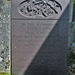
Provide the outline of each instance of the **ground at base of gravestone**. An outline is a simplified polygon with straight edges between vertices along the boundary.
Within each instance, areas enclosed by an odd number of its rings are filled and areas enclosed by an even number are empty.
[[[71,51],[69,51],[67,55],[67,75],[75,75],[75,53],[74,53]]]

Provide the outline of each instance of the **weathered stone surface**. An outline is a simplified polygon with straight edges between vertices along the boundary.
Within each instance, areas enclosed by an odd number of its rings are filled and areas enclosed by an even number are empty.
[[[18,11],[18,7],[21,2],[23,2],[23,0],[12,0],[12,74],[15,75],[66,75],[66,69],[67,63],[66,65],[67,61],[66,57],[67,55],[67,48],[68,32],[68,20],[69,16],[68,12],[69,12],[68,6],[69,0],[63,0],[65,1],[59,0],[58,0],[59,4],[60,2],[62,6],[62,10],[61,13],[56,16],[54,15],[47,20],[47,18],[38,17],[33,18],[29,18],[21,15]],[[60,20],[57,20],[58,19]],[[20,63],[17,63],[18,62]]]
[[[50,17],[48,16],[48,18],[45,17],[45,18],[40,16],[34,16],[34,17],[27,17],[24,15],[24,13],[21,13],[21,14],[19,12],[18,9],[19,9],[19,5],[21,5],[22,3],[24,4],[26,0],[24,1],[24,0],[12,0],[12,9],[11,10],[12,10],[12,19],[19,19],[20,18],[20,19],[59,19],[62,14],[65,10],[69,3],[69,0],[56,0],[62,6],[62,11],[59,11],[59,9],[57,9],[58,12],[57,16],[56,14],[52,14],[52,15],[50,15]],[[60,19],[68,19],[68,17],[67,16],[69,16],[66,12],[65,13],[64,15],[66,16]],[[50,2],[50,5],[52,3],[51,7],[53,7],[53,4],[54,2],[52,0],[49,0],[48,4]],[[47,2],[48,0],[42,0],[42,1],[46,1]],[[30,0],[30,1],[33,1],[33,0]],[[56,10],[56,8],[53,9]],[[37,2],[38,0],[36,0]],[[26,5],[27,3],[25,4]],[[35,0],[34,0],[35,1]],[[24,5],[23,5],[24,6]],[[25,11],[25,10],[24,10]],[[68,11],[68,10],[67,11]],[[22,15],[21,15],[22,14]]]
[[[48,73],[47,75],[53,74],[51,75],[57,75],[61,74],[62,75],[66,75],[65,68],[66,70],[66,62],[67,46],[67,35],[68,29],[67,31],[68,27],[67,29],[68,24],[68,20],[64,21],[66,20],[61,20],[57,22],[57,20],[41,20],[43,21],[37,20],[21,20],[23,21],[17,20],[19,21],[15,20],[12,20],[12,73],[15,75],[23,75],[24,70],[27,73],[25,74],[24,75],[35,75],[35,74],[37,75],[43,73],[41,74],[46,73],[44,74]],[[48,72],[45,71],[47,70]],[[39,67],[39,71],[38,69]],[[20,63],[17,63],[18,62]]]
[[[7,7],[9,6],[10,7],[8,3],[7,0],[0,0],[1,1],[3,2],[3,5],[0,4],[1,8],[0,9],[2,9],[2,11],[0,15],[0,73],[3,72],[7,73],[10,72],[9,63],[7,65],[7,62],[10,62],[10,58],[9,60],[10,56],[10,48],[9,50],[10,46],[10,19],[9,15],[10,11],[10,8]]]

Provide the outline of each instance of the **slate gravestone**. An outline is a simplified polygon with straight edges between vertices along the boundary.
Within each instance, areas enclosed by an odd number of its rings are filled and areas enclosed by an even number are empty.
[[[68,29],[68,19],[69,13],[68,15],[69,9],[69,5],[68,7],[69,1],[70,0],[61,1],[63,0],[54,1],[56,0],[24,0],[26,1],[20,0],[12,0],[12,31],[11,29],[12,37],[12,74],[15,75],[66,75],[66,71],[67,59],[67,47]]]

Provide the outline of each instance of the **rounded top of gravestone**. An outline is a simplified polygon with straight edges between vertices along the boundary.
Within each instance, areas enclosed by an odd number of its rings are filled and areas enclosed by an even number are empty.
[[[32,18],[35,17],[40,17],[38,16],[45,18],[51,17],[55,15],[58,15],[62,10],[62,6],[58,1],[54,0],[26,0],[22,2],[19,4],[18,10],[21,15],[27,17],[31,18],[32,16]]]

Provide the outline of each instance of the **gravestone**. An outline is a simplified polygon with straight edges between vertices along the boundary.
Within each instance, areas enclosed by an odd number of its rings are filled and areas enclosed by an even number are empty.
[[[50,0],[16,0],[12,0],[12,9],[11,7],[12,13],[10,14],[12,14],[11,18],[12,20],[11,31],[12,51],[12,74],[15,75],[66,75],[67,56],[67,48],[68,30],[68,23],[69,13],[68,15],[69,9],[69,0]]]

